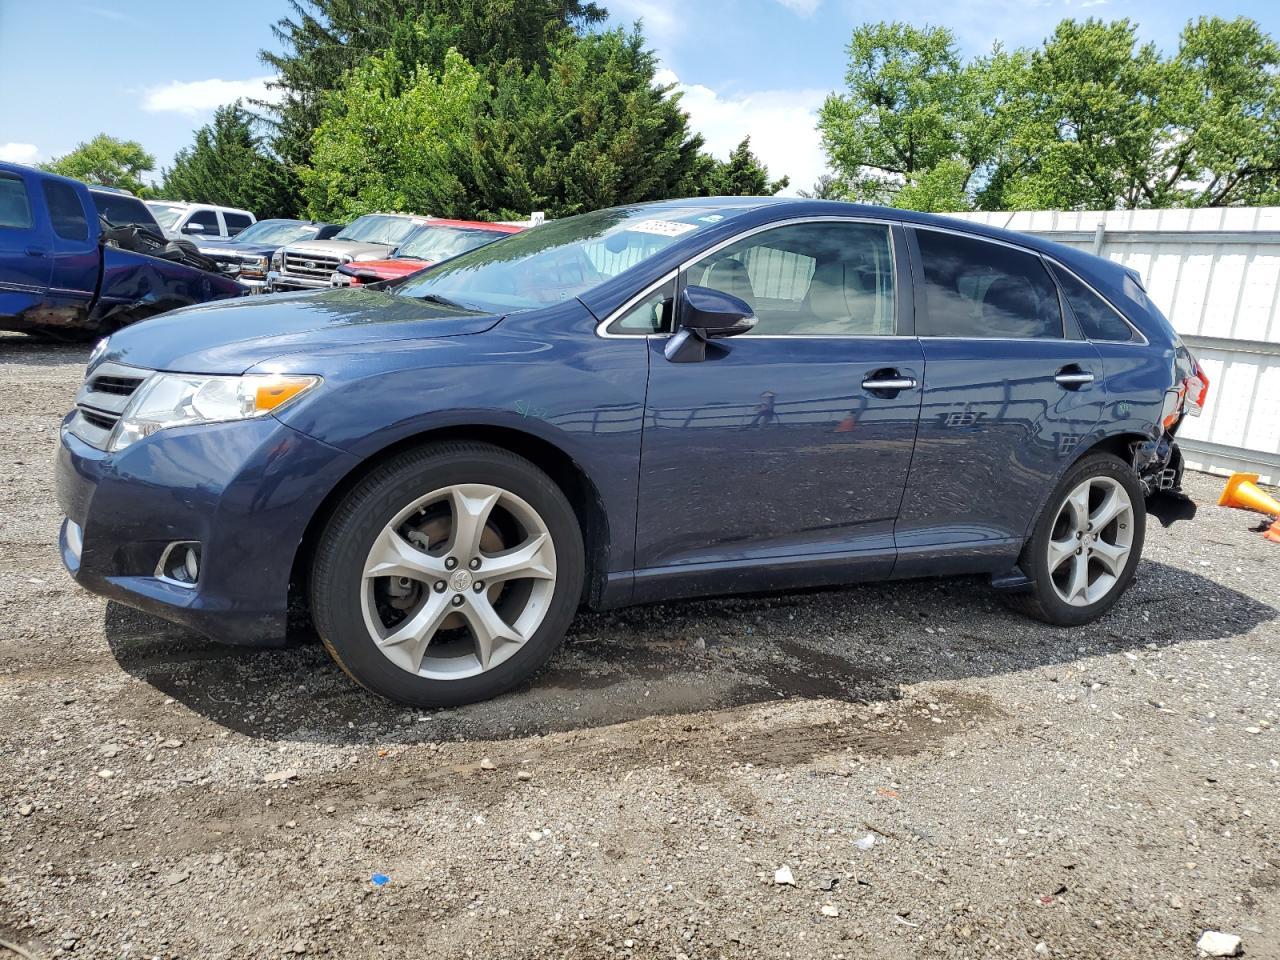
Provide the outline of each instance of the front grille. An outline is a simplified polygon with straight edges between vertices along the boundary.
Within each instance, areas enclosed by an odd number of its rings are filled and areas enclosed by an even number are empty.
[[[286,250],[283,259],[283,274],[314,280],[328,280],[341,261],[338,257],[305,253],[297,253]]]
[[[111,433],[133,395],[151,372],[110,362],[104,362],[95,369],[94,373],[81,387],[76,396],[75,413],[70,423],[70,432],[98,449],[105,449]]]
[[[91,388],[94,392],[116,394],[127,397],[131,395],[142,382],[142,378],[130,377],[110,376],[98,374],[94,377],[91,384]]]

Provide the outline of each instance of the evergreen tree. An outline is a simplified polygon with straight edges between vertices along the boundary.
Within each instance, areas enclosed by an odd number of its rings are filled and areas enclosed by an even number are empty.
[[[298,185],[291,171],[267,151],[260,137],[254,133],[254,117],[237,103],[216,110],[213,122],[196,130],[193,145],[178,152],[171,168],[164,171],[160,192],[167,198],[243,208],[253,212],[259,219],[295,216]]]
[[[279,20],[271,28],[283,51],[260,50],[260,59],[277,72],[283,100],[277,105],[257,104],[272,113],[278,123],[274,147],[283,160],[295,166],[309,160],[313,133],[323,119],[326,95],[340,87],[344,77],[371,56],[392,52],[406,71],[401,78],[406,85],[414,82],[421,64],[440,72],[448,49],[455,49],[470,63],[483,69],[515,59],[527,65],[546,64],[553,48],[565,36],[604,21],[608,13],[593,2],[579,0],[290,0],[293,15]]]

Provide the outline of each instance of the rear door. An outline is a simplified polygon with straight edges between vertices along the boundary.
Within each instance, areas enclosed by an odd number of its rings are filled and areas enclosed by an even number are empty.
[[[50,322],[56,324],[82,322],[97,293],[101,256],[97,241],[98,234],[91,221],[96,225],[97,213],[86,191],[62,180],[47,178],[40,183],[52,230],[49,305],[54,312]]]
[[[916,329],[925,360],[924,392],[918,436],[895,535],[899,553],[895,576],[990,569],[994,557],[1015,560],[1036,513],[1077,448],[1098,424],[1105,399],[1101,360],[1096,350],[1065,322],[1057,286],[1039,254],[1014,245],[946,230],[920,227],[909,230],[916,287]]]
[[[37,201],[30,192],[36,178],[14,171],[0,170],[0,320],[21,317],[34,307],[43,303],[47,295],[51,265],[51,242]]]

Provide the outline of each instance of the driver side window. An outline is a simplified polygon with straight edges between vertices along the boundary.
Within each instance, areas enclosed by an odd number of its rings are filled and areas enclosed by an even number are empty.
[[[884,336],[896,333],[895,289],[890,225],[870,222],[821,221],[784,226],[760,232],[707,255],[688,269],[687,282],[737,296],[751,306],[759,320],[755,328],[741,336]]]

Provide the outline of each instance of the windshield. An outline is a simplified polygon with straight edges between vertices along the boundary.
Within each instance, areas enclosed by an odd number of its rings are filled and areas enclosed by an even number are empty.
[[[316,225],[289,220],[264,220],[255,223],[241,232],[234,238],[234,242],[285,245],[301,239],[309,239],[318,232]]]
[[[465,254],[436,269],[412,277],[392,290],[404,297],[440,297],[480,309],[497,312],[532,308],[571,299],[653,256],[677,240],[688,237],[746,209],[691,205],[682,207],[646,206],[606,209],[544,224]]]
[[[334,238],[376,244],[397,245],[422,223],[411,219],[395,216],[371,214],[359,218],[340,231]]]
[[[185,212],[185,208],[180,206],[155,202],[148,202],[147,206],[151,209],[157,221],[164,230],[172,230]]]
[[[438,226],[428,225],[422,227],[398,248],[395,255],[399,258],[417,259],[433,263],[448,259],[489,243],[508,235],[507,231],[495,231],[479,229]]]

